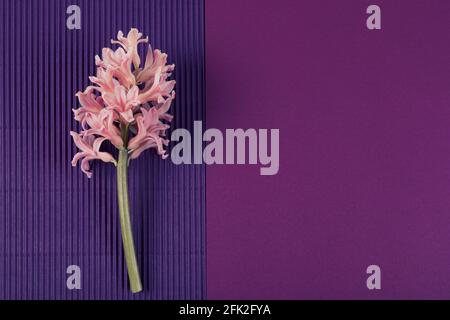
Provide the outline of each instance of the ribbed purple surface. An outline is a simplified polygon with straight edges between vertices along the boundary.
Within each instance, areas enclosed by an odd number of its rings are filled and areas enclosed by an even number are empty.
[[[130,165],[130,199],[136,247],[145,292],[135,295],[130,294],[123,256],[117,208],[115,167],[109,164],[93,163],[93,178],[89,180],[78,168],[71,168],[70,161],[76,151],[68,132],[77,127],[70,109],[78,105],[74,94],[89,84],[88,76],[95,73],[94,56],[108,45],[119,29],[126,32],[133,26],[148,36],[153,46],[169,53],[169,63],[176,63],[177,98],[173,106],[174,126],[191,129],[193,120],[204,120],[204,0],[63,0],[1,0],[0,5],[0,82],[0,137],[3,151],[0,158],[0,299],[199,299],[205,297],[205,187],[203,166],[175,166],[168,160],[161,160],[150,150]],[[66,267],[73,264],[80,265],[82,272],[82,290],[66,289]],[[66,7],[75,3],[81,7],[82,30],[66,29]]]

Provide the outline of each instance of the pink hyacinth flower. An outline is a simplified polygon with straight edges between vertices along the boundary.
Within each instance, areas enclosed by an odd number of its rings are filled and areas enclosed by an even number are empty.
[[[122,121],[126,124],[134,121],[133,108],[139,105],[141,103],[138,99],[139,90],[137,86],[133,86],[132,88],[127,91],[123,86],[119,85],[115,87],[115,88],[113,93],[108,92],[103,95],[103,99],[108,107],[116,111],[120,116]]]
[[[96,135],[101,136],[110,141],[115,147],[119,149],[123,147],[123,142],[120,131],[114,124],[115,117],[115,113],[110,109],[104,109],[97,114],[91,113],[87,114],[85,121],[91,127],[83,132],[84,135]]]
[[[162,74],[162,68],[160,67],[156,72],[155,77],[152,84],[149,88],[145,87],[143,91],[139,94],[138,99],[142,105],[147,102],[151,102],[155,103],[160,104],[166,101],[166,99],[170,97],[173,90],[176,84],[174,80],[166,81],[166,78]]]
[[[175,96],[174,88],[175,80],[168,80],[174,69],[174,64],[167,65],[167,55],[159,50],[154,50],[148,45],[145,64],[141,68],[138,50],[138,44],[148,42],[148,38],[142,38],[142,34],[133,27],[125,38],[121,30],[112,43],[121,45],[116,51],[106,47],[102,51],[102,57],[95,56],[97,68],[96,76],[88,77],[94,83],[83,91],[76,94],[81,105],[79,109],[74,109],[75,120],[79,121],[83,130],[79,135],[85,140],[91,142],[92,137],[106,139],[119,150],[126,149],[130,155],[130,160],[136,158],[146,149],[155,148],[158,154],[165,158],[166,154],[164,147],[168,142],[164,137],[169,124],[161,121],[171,122],[173,116],[167,113]],[[75,144],[80,144],[80,137]]]
[[[170,76],[175,67],[174,65],[167,65],[167,54],[163,53],[159,50],[152,51],[152,49],[150,45],[147,52],[145,64],[143,69],[138,73],[137,78],[137,83],[145,83],[148,88],[153,85],[156,74],[160,67],[160,76],[165,79]]]
[[[92,87],[102,94],[109,93],[114,93],[115,87],[119,85],[120,85],[119,81],[114,78],[113,73],[111,69],[109,69],[99,68],[101,67],[97,68],[97,76],[93,76],[89,77],[90,81],[99,86],[97,87]]]
[[[137,120],[138,131],[135,137],[130,140],[129,145],[130,160],[136,158],[144,151],[149,148],[156,148],[159,155],[166,159],[167,156],[163,147],[163,146],[168,144],[168,140],[163,138],[165,131],[170,127],[167,125],[162,123],[159,119],[159,113],[156,108],[152,108],[148,111],[143,108],[141,110],[142,116],[138,117]]]
[[[100,148],[102,144],[107,138],[96,138],[91,135],[86,135],[82,136],[72,131],[69,133],[71,134],[76,145],[81,151],[76,154],[75,155],[72,161],[72,166],[76,166],[78,161],[81,159],[81,169],[89,178],[93,175],[90,171],[89,161],[97,159],[105,162],[109,162],[116,163],[116,162],[112,155],[106,152],[101,152]]]
[[[153,50],[148,46],[145,64],[142,68],[138,50],[138,44],[148,42],[148,38],[142,38],[142,34],[133,27],[126,37],[119,30],[117,38],[111,42],[122,46],[115,50],[108,48],[102,49],[102,57],[96,56],[95,60],[97,68],[96,75],[89,78],[93,84],[89,86],[83,91],[76,94],[82,107],[73,110],[75,120],[81,123],[81,133],[69,132],[80,152],[76,153],[72,161],[74,167],[81,159],[81,169],[90,179],[92,175],[89,162],[96,159],[114,164],[117,169],[117,192],[126,263],[132,292],[140,292],[142,288],[134,247],[128,202],[127,177],[127,171],[130,160],[135,159],[144,151],[153,147],[162,158],[167,158],[165,147],[170,142],[165,138],[172,116],[168,112],[175,96],[174,88],[175,80],[168,80],[175,66],[167,64],[167,55],[158,50]],[[106,140],[117,149],[118,160],[112,154],[99,150]]]
[[[96,65],[110,71],[115,78],[124,86],[128,88],[136,84],[136,80],[131,69],[132,58],[121,48],[114,51],[108,48],[104,48],[102,51],[102,59],[96,55]]]
[[[76,95],[82,107],[78,109],[73,109],[74,114],[74,118],[81,123],[83,128],[87,127],[86,126],[86,114],[97,114],[104,109],[103,100],[101,97],[98,97],[93,94],[94,87],[90,86],[83,92],[78,92]]]
[[[131,59],[135,67],[138,68],[141,62],[140,59],[137,48],[138,44],[148,42],[148,37],[142,39],[142,34],[136,28],[132,28],[126,37],[123,36],[123,32],[119,31],[117,35],[118,40],[111,40],[111,43],[121,45]]]

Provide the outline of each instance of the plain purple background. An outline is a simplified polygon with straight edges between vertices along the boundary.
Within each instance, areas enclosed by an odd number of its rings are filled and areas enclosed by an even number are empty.
[[[211,166],[207,168],[207,281],[208,298],[285,299],[316,298],[450,298],[450,32],[450,2],[443,0],[362,1],[236,0],[206,0],[207,94],[207,123],[210,128],[281,128],[280,172],[277,176],[261,177],[257,166]],[[366,267],[376,263],[382,268],[382,291],[369,291],[366,287]],[[366,27],[366,7],[375,3],[382,8],[382,31],[369,31]]]

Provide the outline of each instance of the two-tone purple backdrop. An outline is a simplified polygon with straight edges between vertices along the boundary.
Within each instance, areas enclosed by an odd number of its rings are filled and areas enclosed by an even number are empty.
[[[95,0],[0,0],[0,136],[3,151],[0,160],[0,299],[94,299],[307,298],[450,298],[450,33],[450,2],[443,0],[360,1],[304,0]],[[210,128],[280,128],[280,170],[277,176],[260,176],[257,166],[177,166],[149,152],[130,166],[131,205],[138,255],[145,291],[134,296],[129,293],[118,225],[114,168],[107,164],[95,163],[91,181],[69,163],[76,150],[67,132],[76,126],[70,110],[77,104],[74,94],[88,84],[88,76],[95,72],[94,58],[120,29],[125,31],[134,26],[149,36],[153,45],[169,53],[169,61],[176,64],[177,98],[173,107],[174,127],[192,128],[193,120],[205,120]],[[82,290],[66,289],[66,268],[73,263],[82,269]],[[66,7],[72,4],[81,6],[82,30],[66,29]],[[366,8],[373,3],[381,7],[382,30],[366,29]],[[373,264],[381,266],[381,290],[366,289],[366,267]]]

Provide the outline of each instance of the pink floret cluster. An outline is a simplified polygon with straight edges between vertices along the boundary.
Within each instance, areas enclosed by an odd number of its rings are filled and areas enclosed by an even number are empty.
[[[81,169],[88,177],[92,176],[89,162],[96,159],[117,164],[116,160],[112,154],[100,151],[103,142],[107,140],[119,150],[128,150],[129,160],[137,158],[145,149],[154,148],[163,159],[167,157],[165,147],[169,141],[165,138],[172,116],[167,113],[175,96],[175,80],[168,80],[175,66],[167,64],[167,55],[159,50],[153,50],[149,45],[143,67],[138,52],[138,44],[148,43],[148,38],[143,38],[137,29],[132,28],[126,37],[119,31],[116,40],[110,41],[120,46],[115,50],[106,47],[102,51],[102,57],[96,56],[95,60],[97,68],[96,75],[89,78],[93,85],[88,86],[84,91],[76,94],[81,107],[73,110],[76,121],[80,122],[82,130],[78,133],[73,131],[69,132],[80,151],[73,158],[72,165],[76,166],[81,159]]]

